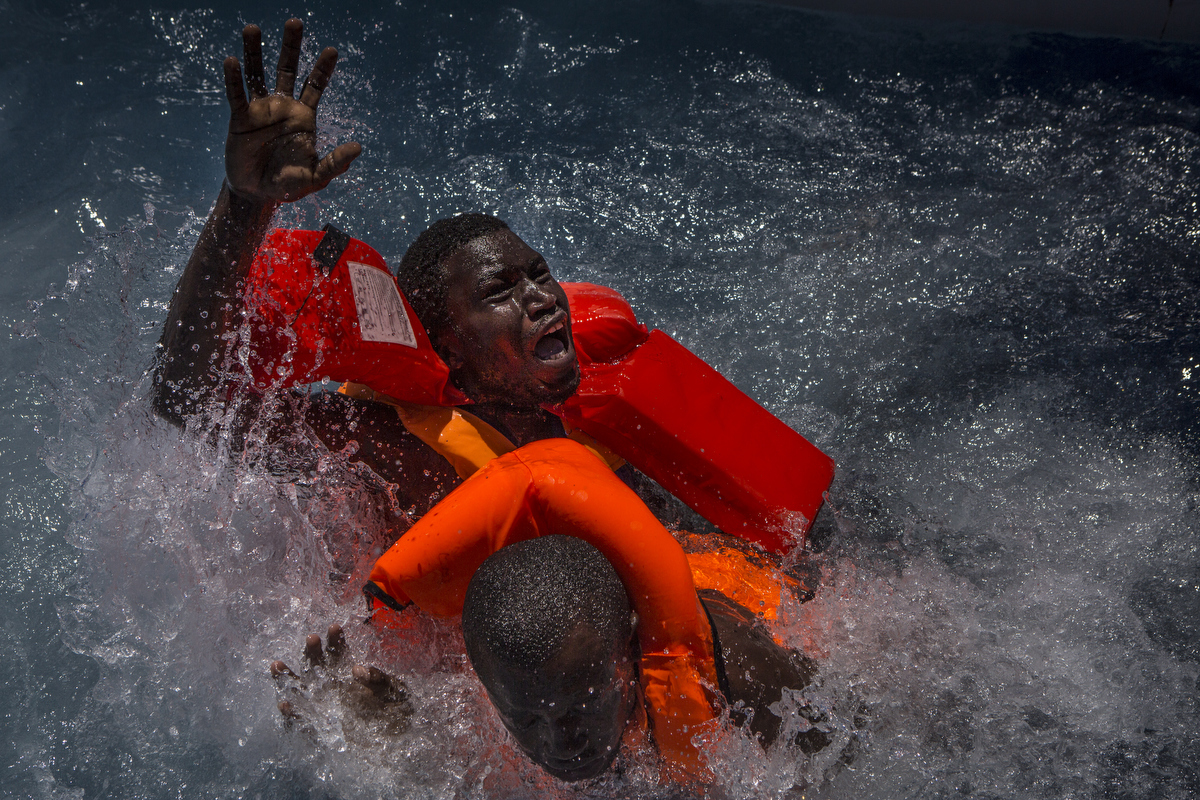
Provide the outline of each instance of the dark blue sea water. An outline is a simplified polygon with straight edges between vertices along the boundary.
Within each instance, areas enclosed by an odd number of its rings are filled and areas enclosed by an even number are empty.
[[[0,796],[49,798],[640,797],[667,795],[645,753],[626,754],[622,773],[574,788],[545,777],[516,754],[464,662],[454,628],[422,620],[387,644],[353,626],[351,646],[405,677],[416,698],[413,729],[390,739],[351,723],[336,702],[315,702],[307,727],[285,731],[265,663],[295,653],[302,633],[359,614],[354,587],[329,582],[331,553],[378,526],[358,478],[337,454],[323,454],[312,481],[291,483],[158,422],[147,409],[147,372],[170,294],[220,183],[226,111],[219,69],[245,22],[261,22],[271,49],[289,12],[308,20],[307,58],[329,43],[344,55],[320,116],[328,144],[356,137],[366,150],[343,181],[280,215],[285,225],[337,224],[395,260],[429,220],[469,208],[499,213],[567,279],[603,282],[624,292],[644,320],[673,334],[837,460],[838,474],[808,558],[824,582],[814,601],[785,611],[781,633],[816,654],[822,677],[803,699],[826,709],[836,747],[811,759],[784,747],[764,755],[733,731],[708,745],[720,776],[711,797],[933,798],[1188,798],[1200,795],[1200,514],[1197,510],[1200,445],[1200,47],[828,16],[758,5],[680,2],[428,3],[207,6],[0,1],[0,194],[1,349],[0,658]]]

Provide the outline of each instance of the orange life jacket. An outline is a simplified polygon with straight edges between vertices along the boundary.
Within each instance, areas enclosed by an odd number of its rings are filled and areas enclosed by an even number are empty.
[[[776,553],[803,543],[833,476],[833,461],[665,333],[645,330],[622,297],[613,290],[593,285],[564,283],[582,375],[579,391],[561,405],[547,408],[570,426],[632,464],[727,533],[749,539]],[[470,401],[449,382],[449,373],[377,252],[342,233],[275,230],[267,237],[248,275],[245,302],[249,343],[242,362],[256,384],[264,389],[304,385],[322,380],[353,381],[402,403],[445,408]]]
[[[460,615],[470,579],[486,558],[506,545],[543,535],[564,534],[579,537],[596,547],[615,568],[639,617],[638,634],[642,652],[641,682],[656,741],[673,777],[683,779],[709,777],[691,738],[715,720],[713,691],[718,687],[711,629],[696,593],[689,562],[679,544],[632,491],[595,454],[569,439],[535,441],[493,460],[434,507],[377,561],[366,589],[368,594],[393,607],[411,602],[430,614],[447,617]]]
[[[461,407],[431,406],[407,403],[375,391],[360,383],[348,382],[339,387],[338,392],[354,398],[382,403],[393,406],[406,429],[446,459],[462,479],[468,478],[492,460],[515,449],[515,445],[505,436],[488,423]],[[564,427],[567,437],[583,445],[615,471],[627,462],[587,434],[564,423]]]
[[[710,589],[718,591],[763,619],[769,621],[776,620],[783,600],[783,587],[793,581],[779,570],[756,561],[737,549],[719,546],[699,552],[690,552],[686,554],[696,589]]]

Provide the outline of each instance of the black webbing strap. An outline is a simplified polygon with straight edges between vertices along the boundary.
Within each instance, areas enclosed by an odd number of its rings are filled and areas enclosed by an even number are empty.
[[[313,260],[320,266],[324,275],[328,276],[341,258],[351,240],[350,236],[332,225],[328,224],[323,227],[324,235],[312,254]]]
[[[366,598],[368,613],[374,611],[373,600],[377,600],[385,606],[397,612],[402,611],[411,603],[401,603],[386,593],[379,585],[372,581],[368,581],[363,587],[362,591]]]

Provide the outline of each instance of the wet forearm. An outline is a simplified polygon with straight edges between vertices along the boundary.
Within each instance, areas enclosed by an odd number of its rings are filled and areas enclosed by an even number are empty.
[[[221,381],[220,373],[240,322],[242,286],[251,262],[268,229],[277,204],[250,200],[233,193],[225,183],[174,293],[161,340],[155,399],[159,412],[172,419],[180,420],[211,394]]]

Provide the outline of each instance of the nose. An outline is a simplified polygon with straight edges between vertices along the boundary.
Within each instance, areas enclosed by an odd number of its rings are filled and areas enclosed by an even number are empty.
[[[544,314],[554,311],[557,306],[558,298],[545,286],[535,281],[526,281],[522,301],[523,306],[530,319],[537,319]]]
[[[543,717],[541,721],[541,738],[550,756],[562,760],[569,760],[582,753],[587,748],[588,742],[587,732],[582,724],[582,719],[577,713],[570,713],[557,717]]]

